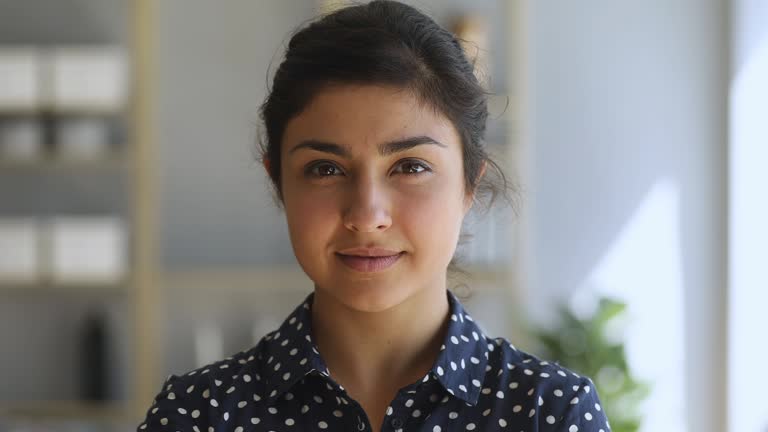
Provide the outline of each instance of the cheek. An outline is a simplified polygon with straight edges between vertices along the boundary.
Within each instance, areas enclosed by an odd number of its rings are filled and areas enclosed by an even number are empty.
[[[398,220],[410,239],[413,243],[417,253],[421,251],[422,257],[442,261],[448,260],[452,257],[457,242],[463,216],[461,198],[455,195],[455,188],[443,188],[426,190],[422,193],[405,196],[398,207],[399,211]]]
[[[316,253],[324,247],[331,232],[336,228],[338,215],[338,207],[334,198],[323,194],[302,192],[301,188],[292,188],[288,186],[284,192],[284,206],[291,240],[297,253]]]

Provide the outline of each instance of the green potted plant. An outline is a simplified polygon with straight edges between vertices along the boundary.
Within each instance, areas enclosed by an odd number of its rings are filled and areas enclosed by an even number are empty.
[[[584,318],[577,317],[565,304],[559,307],[559,321],[554,328],[537,328],[532,331],[537,348],[543,357],[553,360],[577,373],[591,377],[595,384],[613,432],[634,432],[640,429],[641,419],[637,409],[640,403],[649,394],[649,384],[639,381],[633,377],[626,358],[624,343],[610,337],[610,327],[626,312],[626,304],[610,298],[600,298],[597,309],[591,316]]]

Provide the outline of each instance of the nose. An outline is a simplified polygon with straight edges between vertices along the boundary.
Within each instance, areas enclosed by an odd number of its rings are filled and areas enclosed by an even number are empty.
[[[378,185],[375,180],[359,180],[352,188],[347,205],[344,211],[343,218],[344,226],[351,231],[358,232],[372,232],[383,231],[391,227],[392,221],[389,206],[389,201],[386,190],[382,185]]]

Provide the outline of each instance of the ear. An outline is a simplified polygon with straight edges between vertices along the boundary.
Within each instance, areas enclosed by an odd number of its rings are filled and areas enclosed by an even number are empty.
[[[265,157],[263,157],[262,160],[264,167],[270,177],[272,176],[271,166],[271,162],[269,158]]]
[[[475,190],[468,193],[465,202],[464,216],[468,213],[471,208],[474,201],[475,194]],[[480,167],[478,174],[476,178],[475,185],[479,184],[486,172],[487,166],[487,161],[483,160]]]

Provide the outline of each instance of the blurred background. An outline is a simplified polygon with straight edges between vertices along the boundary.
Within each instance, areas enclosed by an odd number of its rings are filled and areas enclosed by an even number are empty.
[[[451,286],[489,334],[507,337],[519,347],[594,377],[615,431],[768,431],[766,308],[768,301],[768,192],[768,2],[757,0],[587,0],[576,2],[545,0],[412,0],[413,4],[462,37],[491,96],[487,143],[494,156],[519,185],[519,213],[502,204],[486,215],[470,215],[464,227],[474,238],[459,249],[467,276],[451,279]],[[290,35],[301,24],[344,3],[315,0],[230,0],[0,0],[0,431],[134,431],[164,379],[251,347],[311,291],[311,284],[295,263],[282,214],[273,203],[265,174],[257,161],[258,109]]]

